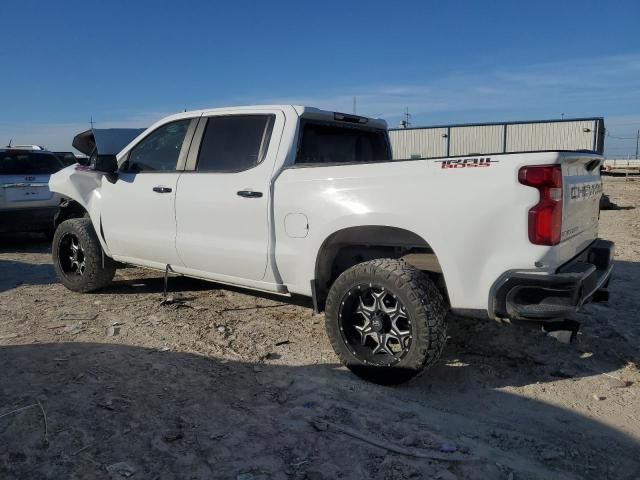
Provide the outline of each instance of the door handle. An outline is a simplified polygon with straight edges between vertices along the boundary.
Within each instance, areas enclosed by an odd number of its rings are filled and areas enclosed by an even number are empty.
[[[172,192],[172,188],[168,187],[160,186],[155,186],[157,187],[153,187],[153,191],[159,193],[168,193]]]
[[[237,192],[237,195],[242,197],[249,198],[259,198],[263,196],[263,193],[261,192],[250,190],[242,190]]]

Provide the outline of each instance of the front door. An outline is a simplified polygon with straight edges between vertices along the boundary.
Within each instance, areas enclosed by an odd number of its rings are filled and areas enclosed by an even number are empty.
[[[178,180],[183,170],[184,161],[197,120],[184,119],[162,125],[145,137],[129,151],[115,181],[111,182],[104,178],[101,190],[103,197],[102,203],[101,221],[106,243],[112,256],[117,260],[155,267],[162,268],[167,264],[180,264],[175,245],[176,230],[175,209],[176,192]]]
[[[177,242],[178,253],[191,274],[207,278],[233,282],[233,278],[257,281],[263,279],[267,264],[269,241],[269,228],[270,182],[284,123],[284,115],[278,111],[266,111],[247,114],[219,115],[201,118],[193,143],[197,158],[190,154],[186,172],[179,178],[178,185],[179,192],[176,203],[176,215],[178,227]]]

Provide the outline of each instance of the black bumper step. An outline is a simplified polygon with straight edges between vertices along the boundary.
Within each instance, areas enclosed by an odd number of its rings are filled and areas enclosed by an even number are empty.
[[[493,290],[493,313],[496,318],[507,318],[513,320],[548,321],[573,318],[577,310],[585,303],[592,301],[606,301],[608,297],[608,285],[613,263],[614,243],[606,240],[598,239],[572,260],[561,267],[553,274],[537,274],[529,272],[506,272],[495,284]]]

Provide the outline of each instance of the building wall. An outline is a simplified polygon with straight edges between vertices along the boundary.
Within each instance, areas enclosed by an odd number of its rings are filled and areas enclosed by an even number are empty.
[[[484,126],[476,126],[454,127],[450,128],[450,156],[461,156],[477,154],[503,152],[503,145],[504,125],[488,125]]]
[[[594,121],[576,121],[574,122],[553,122],[547,123],[513,124],[507,126],[507,151],[515,151],[558,150],[593,150],[593,141]]]
[[[602,153],[604,146],[604,123],[602,119],[555,120],[538,122],[520,122],[497,124],[457,125],[389,130],[394,159],[432,158],[532,151],[557,150],[594,150]]]
[[[446,136],[447,132],[447,128],[429,128],[425,129],[407,129],[390,131],[390,137],[393,153],[395,159],[427,158],[442,157],[447,156],[447,145],[448,141]]]

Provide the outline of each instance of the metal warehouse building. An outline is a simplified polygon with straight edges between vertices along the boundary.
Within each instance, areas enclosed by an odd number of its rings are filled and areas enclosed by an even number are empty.
[[[389,133],[394,159],[436,158],[462,156],[557,150],[579,150],[603,153],[605,131],[603,118],[597,117],[538,121],[472,124],[463,124],[391,129]]]

